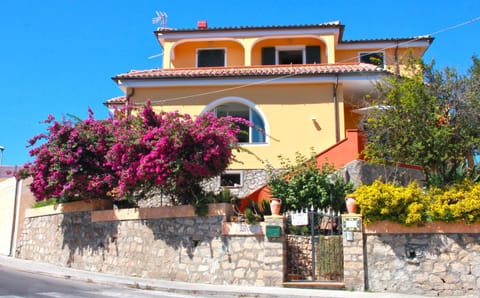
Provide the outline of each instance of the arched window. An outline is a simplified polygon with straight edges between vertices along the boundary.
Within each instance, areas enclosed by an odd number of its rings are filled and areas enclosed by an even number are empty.
[[[206,109],[206,111],[212,112],[218,117],[231,116],[245,119],[254,124],[254,127],[246,127],[248,126],[241,127],[241,131],[237,136],[240,143],[266,143],[266,126],[263,118],[253,103],[243,99],[236,99],[230,98],[228,99],[220,99],[209,105]]]

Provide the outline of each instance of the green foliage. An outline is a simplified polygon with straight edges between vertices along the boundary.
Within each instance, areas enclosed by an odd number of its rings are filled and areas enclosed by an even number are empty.
[[[262,220],[262,218],[260,214],[253,208],[248,207],[244,209],[245,219],[245,223],[252,225],[256,224]]]
[[[367,104],[375,108],[368,113],[364,122],[365,129],[368,133],[368,143],[364,152],[365,156],[372,162],[387,163],[401,163],[419,165],[424,169],[429,184],[449,184],[457,182],[458,172],[467,157],[471,156],[472,150],[480,141],[480,95],[478,85],[480,81],[480,62],[474,57],[474,64],[469,72],[469,76],[461,76],[453,69],[447,68],[443,71],[434,71],[434,64],[426,65],[419,61],[413,61],[409,63],[407,69],[413,76],[406,78],[401,78],[393,76],[387,78],[377,87],[378,95],[370,97]],[[463,167],[464,171],[469,172],[469,168]]]
[[[231,193],[229,189],[223,189],[220,193],[208,192],[203,192],[198,196],[194,196],[194,199],[192,201],[192,205],[194,208],[196,215],[203,217],[208,214],[208,205],[212,203],[231,203],[235,198]]]
[[[263,201],[262,199],[262,209],[263,211],[262,210],[263,215],[272,215],[270,204],[270,202],[269,201],[264,199]]]
[[[330,206],[330,192],[332,193],[333,209],[340,211],[345,210],[344,196],[353,190],[353,183],[347,183],[344,179],[334,175],[334,180],[332,186],[329,181],[329,175],[335,174],[332,166],[328,165],[318,168],[313,153],[312,157],[308,158],[297,152],[295,158],[295,163],[292,163],[289,159],[279,156],[283,171],[276,170],[269,164],[267,164],[267,170],[271,192],[272,196],[282,199],[282,210],[297,210],[314,207],[322,209]]]
[[[57,204],[57,199],[54,198],[52,199],[40,201],[36,201],[33,206],[33,208],[38,208],[42,207],[49,206]]]
[[[361,213],[364,218],[365,222],[370,223],[375,221],[384,220],[394,221],[403,224],[408,225],[419,224],[431,221],[440,221],[451,222],[461,220],[471,223],[480,221],[480,183],[473,183],[467,179],[462,182],[450,185],[443,189],[437,188],[431,188],[428,190],[421,189],[416,183],[412,183],[406,187],[394,185],[393,183],[385,183],[378,180],[371,185],[367,186],[360,186],[354,193]]]
[[[466,163],[462,163],[456,167],[448,165],[444,167],[449,174],[450,179],[450,184],[457,184],[461,183],[466,180],[473,182],[480,182],[480,174],[479,170],[480,170],[478,166],[474,166],[470,168],[467,167]],[[440,173],[430,172],[427,175],[429,182],[430,187],[442,187],[445,185],[445,181]]]

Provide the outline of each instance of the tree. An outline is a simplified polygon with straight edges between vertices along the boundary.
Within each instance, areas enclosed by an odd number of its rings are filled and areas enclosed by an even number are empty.
[[[480,137],[480,111],[478,86],[480,74],[480,63],[474,56],[472,66],[469,71],[469,76],[459,75],[455,69],[447,68],[442,71],[435,70],[433,61],[429,66],[417,60],[409,64],[410,77],[389,76],[377,86],[378,96],[369,99],[368,103],[372,108],[363,123],[368,134],[368,141],[364,154],[370,161],[394,164],[399,163],[418,165],[422,167],[429,184],[448,184],[454,182],[467,158],[471,156],[473,148],[478,144]],[[465,168],[466,174],[471,170],[471,163],[469,169]]]

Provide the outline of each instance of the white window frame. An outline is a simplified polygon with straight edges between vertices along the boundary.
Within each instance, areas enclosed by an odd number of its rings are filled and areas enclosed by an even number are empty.
[[[244,183],[244,178],[243,171],[233,170],[228,170],[226,171],[220,175],[219,180],[219,185],[220,187],[231,188],[239,188],[243,187]],[[222,175],[226,175],[224,174],[231,174],[236,175],[237,173],[240,177],[240,184],[236,184],[232,186],[223,186],[222,183]]]
[[[249,133],[249,143],[240,143],[241,146],[265,146],[269,145],[270,141],[270,135],[269,137],[270,128],[269,124],[265,115],[261,109],[257,105],[251,101],[241,97],[229,96],[215,100],[209,104],[202,110],[201,114],[208,112],[210,112],[219,106],[228,103],[238,103],[250,107],[249,116],[251,120],[251,113],[253,109],[261,118],[263,120],[265,137],[265,142],[251,142],[252,133]]]
[[[227,49],[223,47],[219,47],[221,48],[197,48],[196,51],[196,57],[195,64],[198,69],[199,65],[198,67],[198,61],[199,53],[200,51],[217,50],[223,50],[224,52],[224,62],[223,67],[225,67],[227,66]],[[222,67],[223,66],[216,66],[218,67]]]
[[[383,63],[382,68],[386,68],[386,55],[385,51],[372,51],[368,52],[364,51],[366,52],[359,52],[358,57],[358,62],[361,63],[361,57],[366,55],[380,53],[383,55]]]
[[[286,51],[296,51],[301,50],[302,52],[302,64],[305,64],[306,62],[306,46],[300,46],[296,45],[294,46],[276,46],[275,48],[276,52],[275,59],[275,63],[276,65],[280,65],[279,62],[279,52]]]

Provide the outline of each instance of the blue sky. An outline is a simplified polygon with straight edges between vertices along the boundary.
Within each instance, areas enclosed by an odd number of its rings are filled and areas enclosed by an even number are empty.
[[[410,0],[398,1],[318,1],[252,0],[237,1],[143,0],[130,1],[124,0],[2,0],[0,15],[0,32],[2,40],[0,50],[0,146],[5,146],[2,165],[20,165],[30,160],[26,145],[29,138],[47,128],[39,123],[51,114],[58,118],[71,113],[84,119],[90,106],[98,119],[107,117],[108,111],[102,104],[105,100],[123,94],[111,79],[114,75],[134,69],[147,69],[161,67],[161,58],[147,58],[162,51],[153,34],[156,27],[152,22],[156,10],[166,12],[168,16],[167,26],[174,28],[195,28],[198,20],[207,20],[210,27],[307,24],[313,24],[339,20],[345,25],[344,39],[409,37],[434,33],[435,40],[425,57],[426,62],[435,59],[438,68],[449,66],[457,68],[461,72],[465,72],[471,64],[471,55],[480,53],[480,20],[455,27],[480,16],[480,1],[464,0],[449,1],[445,0],[427,1]]]

